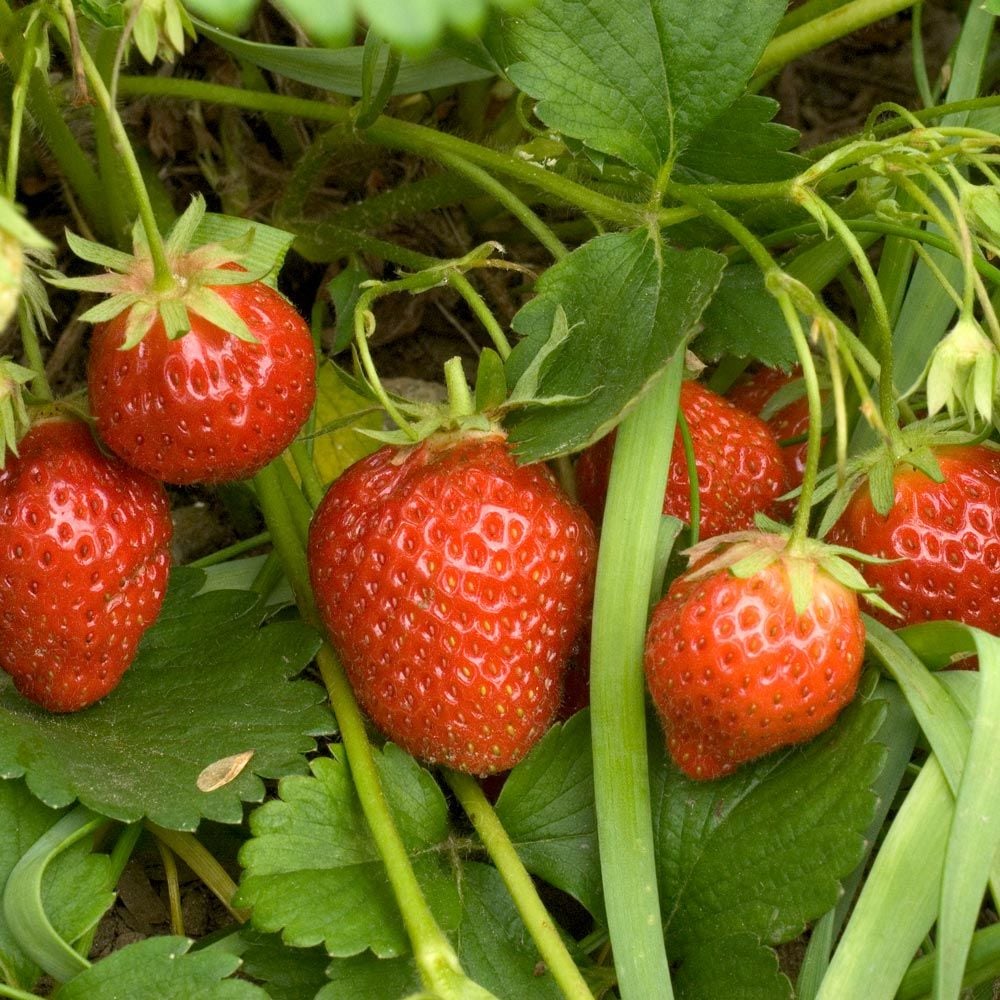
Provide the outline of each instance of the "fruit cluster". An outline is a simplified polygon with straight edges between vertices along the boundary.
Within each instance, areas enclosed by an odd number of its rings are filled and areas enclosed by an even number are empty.
[[[690,523],[704,541],[653,612],[644,656],[648,685],[676,764],[692,778],[712,779],[773,750],[809,739],[828,727],[855,693],[865,641],[856,589],[841,557],[866,553],[865,574],[907,623],[945,616],[995,631],[1000,615],[1000,454],[985,445],[936,449],[943,483],[902,462],[895,473],[895,501],[886,517],[875,512],[867,489],[858,488],[830,534],[836,548],[753,531],[757,514],[787,515],[787,493],[802,482],[808,409],[800,398],[769,414],[768,402],[790,377],[765,370],[739,382],[728,400],[693,381],[685,381],[662,511]],[[613,433],[584,451],[575,465],[581,507],[570,500],[544,465],[518,465],[499,426],[478,421],[405,446],[385,446],[335,480],[313,517],[307,555],[318,610],[363,708],[383,733],[422,760],[484,776],[507,769],[523,757],[557,716],[567,688],[587,689],[567,677],[567,662],[586,651],[596,559],[614,441]],[[156,297],[137,324],[133,293],[122,293],[129,307],[97,324],[89,356],[89,399],[104,453],[87,425],[56,407],[41,411],[0,474],[0,550],[4,557],[0,612],[0,662],[22,694],[53,712],[80,710],[116,686],[161,607],[168,573],[171,526],[164,484],[214,483],[250,477],[291,444],[315,399],[315,356],[308,327],[279,294],[227,260],[190,275],[189,332],[172,336]],[[235,319],[223,329],[197,311],[211,293]],[[127,275],[100,279],[109,290],[134,280]]]
[[[152,319],[137,346],[126,349],[128,310],[95,327],[88,363],[89,400],[101,441],[113,454],[104,453],[87,425],[58,404],[42,409],[0,472],[0,663],[22,694],[49,711],[68,712],[85,708],[113,690],[135,656],[142,635],[156,619],[165,593],[172,528],[164,482],[181,484],[242,479],[252,475],[287,448],[311,410],[315,395],[315,359],[310,329],[281,295],[258,280],[214,288],[252,332],[253,340],[236,339],[191,308],[189,333],[171,339],[160,319]]]

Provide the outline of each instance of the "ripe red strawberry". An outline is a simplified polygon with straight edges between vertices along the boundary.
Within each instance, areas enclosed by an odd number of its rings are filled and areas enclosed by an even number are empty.
[[[766,511],[775,499],[790,487],[781,451],[773,434],[760,419],[739,409],[723,398],[696,382],[686,381],[681,386],[680,407],[690,429],[699,481],[700,503],[700,537],[704,538],[751,528],[757,511]],[[601,521],[606,498],[614,436],[608,435],[582,453],[577,463],[576,474],[580,502],[598,525]],[[680,430],[675,435],[662,513],[690,522],[690,486]]]
[[[746,375],[736,382],[727,394],[727,398],[736,406],[759,417],[775,393],[793,380],[801,377],[801,369],[797,368],[787,375],[779,369],[761,368]],[[765,421],[778,441],[801,437],[807,433],[809,425],[809,410],[806,396],[802,395],[778,410]],[[789,489],[801,485],[806,461],[807,441],[781,446],[789,474]]]
[[[856,491],[828,536],[828,541],[894,562],[864,565],[862,573],[885,601],[899,612],[901,619],[877,612],[876,616],[890,627],[941,619],[958,621],[995,633],[1000,632],[1000,451],[981,445],[957,445],[932,449],[945,478],[940,484],[908,465],[897,466],[894,477],[894,504],[886,517],[881,517],[873,507],[869,491],[864,485]]]
[[[88,375],[91,406],[101,437],[115,453],[137,468],[169,483],[220,482],[249,478],[288,447],[309,414],[315,398],[315,358],[310,330],[291,304],[267,284],[255,282],[210,287],[242,318],[258,343],[240,340],[190,309],[191,332],[172,340],[167,338],[162,320],[157,317],[138,345],[124,351],[128,311],[95,326],[90,349]]]
[[[678,577],[654,610],[646,642],[645,671],[653,701],[664,724],[670,755],[683,772],[697,781],[721,777],[746,762],[788,745],[806,741],[828,728],[855,693],[863,657],[864,635],[856,594],[814,564],[812,592],[802,614],[795,612],[787,558],[782,556],[747,578],[736,577],[728,567],[690,570]]]
[[[413,447],[385,447],[353,466],[333,484],[316,513],[309,538],[309,565],[318,608],[363,708],[388,737],[423,760],[482,775],[507,769],[524,756],[552,722],[560,703],[565,665],[592,595],[595,544],[593,529],[584,513],[565,498],[543,465],[517,466],[501,433],[438,434]]]
[[[172,528],[166,494],[160,484],[114,458],[107,458],[97,447],[85,423],[59,418],[37,422],[20,442],[18,457],[9,456],[0,478],[0,664],[23,695],[52,712],[73,712],[102,698],[116,686],[135,655],[139,640],[158,614],[165,593]]]

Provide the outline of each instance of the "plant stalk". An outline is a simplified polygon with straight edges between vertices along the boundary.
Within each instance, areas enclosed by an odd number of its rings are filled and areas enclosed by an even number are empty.
[[[446,770],[443,775],[475,828],[505,883],[547,967],[567,1000],[593,1000],[593,995],[562,939],[556,925],[539,897],[531,878],[508,835],[477,781],[468,775]]]

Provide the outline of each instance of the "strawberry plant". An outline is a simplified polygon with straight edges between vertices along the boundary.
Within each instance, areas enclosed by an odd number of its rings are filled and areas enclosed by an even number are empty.
[[[0,998],[518,999],[982,1000],[1000,983],[1000,480],[1000,146],[993,2],[890,0],[438,0],[409,4],[239,0],[0,0]],[[903,28],[894,78],[855,58],[849,112],[822,136],[798,133],[817,94],[796,92],[795,75]]]

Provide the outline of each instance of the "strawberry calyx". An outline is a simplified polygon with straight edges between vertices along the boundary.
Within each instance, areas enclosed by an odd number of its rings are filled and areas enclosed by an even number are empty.
[[[84,312],[80,318],[88,322],[104,323],[128,311],[122,350],[134,348],[160,319],[168,339],[176,339],[191,330],[190,312],[195,314],[243,341],[257,342],[245,322],[214,288],[218,286],[250,283],[262,279],[268,268],[246,269],[243,264],[254,238],[253,229],[237,239],[191,247],[205,214],[205,200],[198,195],[169,232],[164,245],[171,280],[158,279],[150,244],[140,220],[133,229],[133,253],[128,254],[66,232],[68,245],[79,258],[106,268],[104,274],[73,278],[51,271],[46,278],[57,287],[111,296]]]
[[[839,519],[855,492],[867,484],[874,508],[880,516],[886,517],[893,505],[895,496],[895,474],[900,467],[910,467],[923,473],[938,484],[945,479],[935,455],[935,449],[943,447],[984,444],[988,447],[996,447],[986,439],[991,431],[989,425],[977,434],[966,429],[962,421],[937,418],[928,418],[913,423],[898,431],[892,439],[854,458],[848,463],[842,478],[838,477],[836,468],[822,472],[813,497],[813,505],[829,501],[816,533],[821,539]]]
[[[11,451],[16,457],[18,443],[32,423],[24,397],[24,387],[36,376],[33,370],[17,364],[9,357],[0,357],[0,470],[4,467],[7,453]]]
[[[845,588],[857,593],[873,606],[895,616],[899,613],[885,602],[867,582],[853,563],[883,563],[891,561],[809,537],[791,543],[789,530],[762,515],[757,518],[762,530],[736,532],[716,536],[684,551],[692,568],[687,573],[687,579],[701,579],[725,570],[740,579],[750,578],[777,562],[783,563],[788,575],[795,613],[802,615],[812,602],[814,583],[818,572],[824,573]]]
[[[995,400],[1000,394],[1000,352],[975,319],[964,315],[934,349],[917,385],[924,383],[928,413],[932,416],[946,409],[950,417],[966,416],[971,429],[979,418],[988,425],[995,420]]]
[[[395,430],[378,430],[358,427],[359,432],[380,442],[398,446],[417,445],[433,436],[444,438],[474,434],[489,435],[506,435],[494,412],[483,412],[477,395],[472,394],[465,379],[462,360],[457,355],[444,364],[448,398],[444,403],[418,402],[389,393],[381,385],[376,386],[366,379],[345,379],[355,391],[380,403],[397,426]]]

